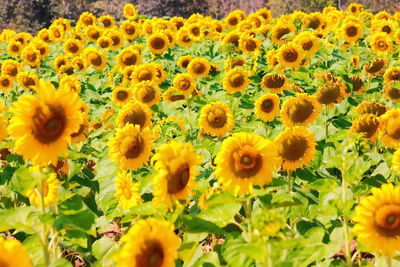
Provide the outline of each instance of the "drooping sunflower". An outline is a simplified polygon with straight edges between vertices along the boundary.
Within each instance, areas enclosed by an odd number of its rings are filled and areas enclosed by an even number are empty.
[[[266,90],[275,93],[282,93],[288,84],[288,81],[285,75],[279,74],[271,73],[273,74],[267,74],[263,76],[261,83],[261,87]]]
[[[271,33],[271,42],[278,44],[283,44],[293,39],[293,36],[289,36],[295,34],[296,30],[293,24],[291,23],[285,23],[279,22],[281,23],[278,23],[272,28]]]
[[[226,74],[223,80],[223,88],[228,92],[233,94],[234,93],[244,91],[248,86],[250,82],[249,78],[249,74],[244,70],[240,68],[235,68],[230,70],[226,73]]]
[[[362,115],[365,114],[372,114],[379,117],[386,113],[386,112],[388,109],[389,108],[375,101],[364,101],[358,105],[354,110],[358,113]]]
[[[380,122],[379,118],[372,114],[365,114],[360,117],[354,121],[350,129],[351,132],[359,133],[363,133],[364,137],[372,141],[376,140],[378,136]]]
[[[115,194],[114,195],[118,200],[118,207],[121,209],[129,209],[135,206],[140,202],[142,201],[142,200],[139,193],[138,186],[136,183],[132,182],[132,177],[130,173],[125,171],[120,171],[116,179],[114,184],[117,190]]]
[[[236,195],[251,194],[255,185],[263,186],[272,182],[272,175],[280,164],[277,154],[277,148],[275,144],[269,140],[257,134],[251,133],[235,133],[231,136],[224,140],[218,153],[215,160],[216,165],[215,174],[219,182],[225,190],[229,191]]]
[[[231,131],[234,125],[235,121],[232,110],[225,103],[219,102],[213,102],[206,105],[201,109],[199,121],[200,127],[203,133],[216,137],[222,137],[227,133]]]
[[[387,64],[387,60],[382,58],[377,58],[364,65],[363,70],[364,73],[369,76],[377,76],[385,72]]]
[[[129,66],[139,65],[141,62],[141,56],[139,52],[135,49],[130,48],[126,48],[122,50],[121,50],[118,55],[117,58],[117,65],[122,69]]]
[[[389,53],[393,51],[393,42],[390,36],[385,33],[381,33],[383,32],[374,34],[370,40],[370,44],[371,48],[372,51],[378,54],[382,54]]]
[[[209,61],[207,59],[199,57],[195,57],[197,58],[193,58],[189,63],[187,69],[188,73],[192,75],[195,78],[199,78],[203,77],[208,76],[210,69],[211,66]]]
[[[275,117],[279,115],[280,107],[279,109],[280,101],[279,96],[275,94],[266,94],[257,99],[254,105],[255,107],[255,113],[257,118],[267,122],[271,121],[275,119]]]
[[[307,165],[313,160],[315,153],[316,142],[314,134],[310,131],[304,127],[298,126],[294,126],[296,127],[286,129],[277,136],[276,142],[278,146],[278,152],[280,157],[282,161],[282,166],[283,170],[288,171],[292,171],[296,169]]]
[[[380,121],[379,139],[388,147],[396,149],[400,148],[400,109],[396,109],[394,110],[390,110],[385,113],[385,114],[381,116]]]
[[[175,265],[175,261],[178,257],[178,250],[181,244],[181,240],[174,232],[174,226],[171,222],[153,218],[148,218],[136,221],[130,230],[122,237],[120,241],[122,244],[121,249],[115,254],[114,259],[117,267],[142,267],[146,266],[157,267],[170,267]]]
[[[181,94],[175,87],[170,87],[168,90],[163,93],[162,97],[165,102],[169,104],[173,103],[173,102],[182,100],[186,99],[185,95]]]
[[[31,267],[33,266],[29,257],[29,255],[27,251],[23,245],[17,240],[6,240],[2,238],[4,237],[0,237],[0,263],[5,267],[13,266],[24,267]]]
[[[165,52],[168,48],[169,44],[169,41],[168,36],[161,32],[156,32],[158,33],[154,33],[148,37],[147,41],[147,45],[152,53],[157,54],[161,54]]]
[[[7,75],[0,75],[0,90],[5,91],[9,91],[12,86],[14,82],[14,81],[11,76]]]
[[[82,121],[82,117],[80,111],[80,102],[77,94],[61,90],[56,91],[54,87],[51,83],[40,80],[40,86],[34,89],[38,92],[38,96],[28,95],[23,95],[15,102],[10,110],[13,114],[8,127],[8,132],[11,138],[16,138],[15,147],[15,151],[23,156],[25,160],[31,160],[35,164],[47,164],[48,162],[55,163],[59,154],[64,154],[67,150],[70,139],[70,135],[78,130]]]
[[[58,196],[58,192],[60,184],[59,180],[57,178],[57,174],[55,173],[51,173],[47,179],[42,182],[42,187],[43,185],[42,192],[41,190],[37,190],[31,189],[27,192],[26,196],[28,197],[31,204],[37,206],[41,207],[41,198],[40,194],[42,194],[43,192],[44,206],[46,207],[50,206],[56,203],[57,201]]]
[[[340,80],[335,78],[335,80],[327,81],[323,85],[318,88],[316,93],[315,94],[316,99],[317,99],[320,104],[324,104],[329,106],[333,106],[335,102],[341,102],[344,96],[348,94],[349,93],[346,93],[347,88],[345,84]]]
[[[360,57],[358,56],[353,55],[352,57],[351,55],[350,61],[352,64],[354,68],[358,68],[360,63]]]
[[[298,95],[295,97],[291,97],[286,100],[285,101],[282,106],[281,112],[280,112],[283,124],[288,127],[292,127],[297,125],[304,126],[308,125],[317,119],[320,114],[321,110],[321,106],[314,96],[311,96],[304,93]]]
[[[181,200],[186,201],[193,192],[193,189],[196,184],[195,179],[199,172],[196,168],[201,164],[202,158],[196,154],[195,150],[192,144],[188,143],[188,144],[172,141],[157,148],[156,153],[152,158],[152,163],[157,173],[156,177],[154,179],[154,198],[153,200],[156,205],[160,205],[165,204],[170,209]]]
[[[20,86],[26,90],[33,89],[34,87],[39,85],[39,80],[37,76],[33,73],[20,72],[17,76],[17,80]]]
[[[400,102],[400,83],[398,82],[393,82],[386,84],[383,88],[383,93],[384,98],[389,99],[395,102]]]
[[[190,74],[184,73],[179,73],[181,74],[177,74],[174,79],[173,82],[174,87],[180,92],[185,95],[188,96],[196,89],[196,82],[194,77]]]
[[[149,106],[150,107],[159,103],[161,96],[161,92],[159,87],[151,82],[146,81],[140,83],[135,86],[134,93],[134,97],[139,101]]]
[[[192,56],[188,55],[180,57],[177,63],[177,65],[183,68],[183,69],[187,69],[188,66],[190,62],[193,58]]]
[[[349,87],[347,91],[350,92],[350,91],[354,92],[358,94],[361,94],[364,90],[365,92],[365,88],[363,85],[364,81],[363,80],[360,76],[356,75],[351,75],[349,76],[351,87],[350,89]]]
[[[128,124],[139,125],[141,129],[151,126],[152,112],[150,108],[146,105],[136,100],[134,100],[124,105],[118,113],[116,120],[117,127],[121,128]]]
[[[152,154],[151,150],[153,145],[154,138],[155,138],[151,130],[147,127],[141,130],[139,125],[126,124],[123,128],[117,129],[114,137],[110,138],[109,147],[110,147],[109,156],[110,154],[110,159],[116,162],[119,168],[121,168],[125,170],[129,169],[134,170],[142,167],[148,162],[150,157]]]
[[[369,248],[373,252],[381,253],[393,258],[396,252],[400,250],[400,241],[398,237],[400,233],[400,187],[395,187],[390,182],[389,184],[385,184],[380,188],[375,187],[371,189],[372,195],[363,198],[355,210],[355,215],[353,218],[355,225],[352,230],[357,236],[357,240]]]
[[[386,83],[395,82],[400,82],[400,67],[398,66],[393,66],[386,70],[383,76],[384,80]]]
[[[112,101],[115,105],[120,106],[122,106],[132,100],[133,95],[133,91],[131,88],[127,87],[124,87],[118,86],[112,89]]]
[[[303,49],[297,43],[291,42],[280,47],[277,52],[277,60],[280,65],[284,67],[287,67],[297,69],[300,67],[304,59],[305,55]]]

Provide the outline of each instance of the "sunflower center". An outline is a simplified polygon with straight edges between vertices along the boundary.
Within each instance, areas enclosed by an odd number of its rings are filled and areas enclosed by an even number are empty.
[[[32,118],[32,133],[39,142],[43,144],[49,144],[54,142],[58,140],[62,135],[66,126],[66,119],[65,112],[63,108],[59,106],[50,106],[49,104],[48,108],[49,112],[45,113],[41,107],[37,108]]]
[[[109,46],[109,42],[105,40],[102,40],[100,43],[100,47],[103,48],[107,48]]]
[[[134,138],[129,147],[125,153],[125,157],[129,159],[133,159],[139,157],[142,152],[143,152],[144,148],[144,143],[141,137],[139,135],[135,137]]]
[[[165,46],[165,40],[159,37],[157,37],[153,39],[152,40],[150,44],[151,46],[152,47],[157,50],[163,49]]]
[[[271,88],[276,89],[282,88],[283,84],[284,85],[286,80],[284,76],[280,75],[275,74],[268,76],[267,77],[265,80],[265,85],[267,88]]]
[[[185,98],[185,96],[183,95],[171,95],[169,98],[170,101],[173,102],[181,100],[184,100]]]
[[[388,34],[390,34],[392,30],[391,29],[389,26],[385,25],[382,29],[382,31]]]
[[[124,65],[129,66],[133,65],[135,64],[137,60],[136,56],[132,53],[128,53],[126,54],[122,57],[122,61]]]
[[[181,79],[183,80],[180,80],[178,84],[179,88],[179,89],[183,90],[187,90],[189,89],[191,85],[190,81],[186,79]]]
[[[400,118],[396,117],[388,120],[386,127],[387,134],[394,139],[399,140],[400,138],[400,128],[399,119]]]
[[[362,88],[363,82],[361,78],[359,77],[352,77],[351,76],[350,81],[352,85],[352,90],[356,92],[360,90]]]
[[[384,236],[389,237],[397,237],[400,233],[400,206],[393,204],[388,204],[379,208],[376,212],[374,216],[374,225],[378,233]]]
[[[302,46],[303,50],[307,51],[311,50],[311,49],[313,46],[313,41],[309,40],[311,41],[308,41],[302,44]]]
[[[185,70],[190,62],[190,60],[188,59],[184,59],[186,60],[183,60],[181,64],[184,69],[185,67]]]
[[[382,50],[386,50],[388,46],[386,42],[383,40],[381,40],[377,42],[378,49],[379,48]]]
[[[236,35],[233,35],[229,38],[228,42],[231,43],[236,47],[240,46],[239,45],[239,41],[240,37]]]
[[[100,33],[98,31],[94,31],[89,34],[91,37],[91,38],[96,40],[100,37]]]
[[[280,149],[280,154],[284,160],[292,161],[296,161],[299,160],[305,155],[308,148],[308,143],[306,138],[301,136],[290,136],[282,142]]]
[[[129,114],[125,116],[124,121],[125,124],[130,123],[134,125],[140,125],[140,126],[142,129],[145,124],[146,120],[146,115],[144,111],[140,109],[133,109]]]
[[[261,105],[261,108],[263,112],[268,113],[272,111],[274,107],[274,104],[272,100],[271,99],[267,99],[263,101]]]
[[[155,93],[156,93],[153,87],[149,86],[146,86],[140,90],[139,93],[139,94],[141,101],[145,103],[150,102],[155,98]]]
[[[340,89],[340,85],[334,82],[328,82],[326,85],[321,88],[320,89],[317,94],[317,99],[320,103],[325,104],[329,104],[335,102],[339,98],[341,94]]]
[[[191,33],[195,36],[196,36],[196,37],[200,35],[200,29],[197,27],[195,27],[191,29]]]
[[[315,30],[316,29],[320,26],[321,23],[319,19],[317,18],[312,18],[309,23],[307,27],[307,28],[311,28]]]
[[[135,257],[136,265],[136,266],[151,267],[159,267],[163,266],[164,258],[164,251],[162,246],[159,241],[153,240],[148,240],[142,245],[140,253]]]
[[[298,58],[299,55],[298,54],[296,50],[294,49],[289,49],[285,51],[283,57],[286,60],[284,61],[291,62],[296,62]]]
[[[305,121],[310,117],[314,110],[314,107],[311,102],[305,99],[304,99],[296,101],[292,106],[291,105],[288,109],[287,113],[291,121],[295,123],[301,123]]]
[[[199,74],[203,74],[206,70],[206,66],[202,63],[198,62],[194,64],[193,69],[194,73]]]
[[[400,79],[400,72],[396,70],[394,71],[390,74],[390,80],[393,81],[399,81]]]
[[[103,25],[106,27],[110,27],[112,23],[111,22],[109,19],[106,19],[102,21]]]
[[[379,121],[375,118],[370,118],[372,119],[366,119],[362,120],[357,124],[355,128],[356,132],[360,133],[364,133],[366,138],[370,138],[375,134],[378,129],[379,125]]]
[[[352,37],[356,36],[358,32],[358,28],[355,26],[351,26],[347,28],[346,31],[347,36]]]
[[[256,42],[253,40],[249,39],[249,41],[248,39],[245,46],[246,48],[247,49],[245,50],[252,51],[256,50],[257,46]]]
[[[3,79],[1,82],[2,86],[4,87],[8,87],[10,85],[10,81],[7,79]]]
[[[11,48],[13,52],[18,52],[19,50],[19,46],[17,45],[12,45],[12,48]]]
[[[114,46],[118,46],[121,42],[121,40],[119,36],[114,36],[116,35],[110,37],[112,41]]]
[[[245,61],[244,63],[244,60],[240,59],[233,59],[231,63],[231,68],[239,67],[244,65]]]
[[[127,24],[129,25],[126,25],[124,29],[127,34],[129,35],[133,35],[136,31],[135,27],[131,25]]]
[[[30,77],[25,77],[23,81],[24,86],[28,87],[31,86],[35,85],[35,83],[34,79],[33,79]]]
[[[123,101],[127,99],[128,95],[129,94],[125,91],[119,91],[117,94],[117,99],[121,101]]]
[[[189,180],[190,176],[190,168],[188,164],[184,163],[179,166],[175,172],[169,174],[168,181],[168,193],[173,194],[175,194],[183,190],[186,186]]]
[[[28,61],[32,62],[36,61],[37,57],[36,53],[32,52],[28,54],[27,57]]]
[[[235,17],[233,17],[229,19],[228,22],[230,25],[234,26],[238,23],[238,19]]]
[[[383,60],[376,60],[372,62],[372,64],[367,67],[366,71],[371,74],[377,73],[378,72],[384,68],[385,64]]]
[[[140,70],[138,77],[140,81],[143,81],[152,80],[152,76],[153,76],[151,72],[147,70],[142,70],[141,72]]]
[[[276,38],[279,40],[281,40],[282,37],[287,34],[290,33],[290,29],[288,28],[281,28],[277,30]]]
[[[70,52],[74,53],[78,52],[79,48],[78,45],[77,45],[74,43],[70,43],[68,49]]]
[[[394,100],[400,99],[400,90],[394,87],[389,85],[388,94],[391,99],[396,99]]]
[[[243,75],[240,73],[237,73],[233,74],[230,78],[230,82],[231,86],[236,88],[240,87],[245,83],[245,79]]]
[[[224,110],[220,108],[215,108],[214,110],[210,110],[207,115],[207,121],[210,127],[211,126],[213,128],[220,128],[224,127],[227,121],[227,116]]]
[[[232,162],[232,169],[236,176],[243,178],[251,178],[259,172],[262,167],[262,156],[255,152],[253,147],[246,146],[233,153]]]
[[[7,71],[8,75],[12,76],[16,76],[18,73],[18,69],[16,67],[12,66],[8,68],[7,67]]]
[[[102,59],[100,55],[94,54],[96,55],[92,58],[91,63],[95,66],[100,66],[102,63]]]

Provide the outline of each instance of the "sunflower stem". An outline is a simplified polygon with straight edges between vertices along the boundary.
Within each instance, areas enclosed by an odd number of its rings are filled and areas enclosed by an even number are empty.
[[[292,182],[293,184],[292,177],[292,172],[290,171],[288,171],[288,176],[287,174],[288,178],[288,192],[291,193],[292,193]]]
[[[329,137],[329,122],[328,111],[328,107],[329,106],[325,105],[325,114],[326,118],[325,127],[325,133],[326,141]]]
[[[267,245],[267,247],[266,264],[267,267],[273,267],[272,254],[272,249],[270,240],[268,240]]]
[[[347,221],[346,213],[345,208],[347,196],[347,191],[348,187],[347,183],[344,178],[345,177],[342,177],[342,195],[343,209],[344,211],[342,220],[343,226],[344,237],[345,243],[345,256],[346,262],[348,266],[352,266],[351,255],[350,248],[349,231]],[[343,171],[342,174],[343,175]]]
[[[49,261],[48,242],[48,234],[46,225],[43,222],[42,227],[42,237],[43,243],[42,241],[43,247],[44,266],[49,266]],[[43,183],[46,181],[42,180],[40,184],[40,198],[41,212],[43,216],[45,213],[44,193],[45,184]]]
[[[385,256],[387,267],[392,267],[392,259],[390,257],[386,256]]]
[[[247,233],[248,241],[251,241],[252,237],[251,238],[252,233],[251,235],[252,230],[251,225],[251,214],[252,206],[251,199],[241,203],[244,209],[246,217],[247,229]]]
[[[190,116],[191,118],[190,105],[190,99],[188,98],[186,99],[187,109],[188,117],[189,121],[188,119],[189,123],[188,122],[189,126],[189,137],[188,139],[190,140],[192,133],[191,119]]]

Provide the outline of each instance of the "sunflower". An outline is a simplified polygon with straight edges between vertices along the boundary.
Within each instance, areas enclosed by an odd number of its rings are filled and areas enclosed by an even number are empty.
[[[178,30],[183,27],[185,23],[185,19],[182,17],[172,17],[170,20],[171,23],[175,26],[176,30]]]
[[[60,81],[59,85],[59,89],[68,91],[69,92],[73,92],[79,94],[81,90],[81,84],[79,80],[74,76],[64,76]]]
[[[98,21],[104,25],[101,25],[105,28],[111,28],[115,27],[116,24],[115,19],[115,18],[109,15],[104,15],[99,17]]]
[[[139,101],[149,106],[150,107],[159,103],[161,95],[161,92],[159,87],[151,82],[146,81],[140,83],[135,86],[134,93],[134,97]]]
[[[225,24],[227,28],[232,29],[236,27],[242,20],[242,18],[238,13],[232,12],[231,12],[224,18]]]
[[[31,267],[33,266],[29,257],[29,255],[27,251],[23,245],[17,240],[16,239],[6,240],[2,238],[4,237],[0,237],[0,263],[5,267],[10,266],[27,267]]]
[[[165,52],[168,48],[169,42],[168,36],[160,32],[156,33],[154,33],[148,37],[147,41],[147,45],[152,53],[157,54],[161,54]]]
[[[188,96],[196,89],[196,83],[195,79],[192,75],[184,73],[179,73],[181,74],[177,74],[174,79],[173,82],[174,87],[180,92],[185,95]]]
[[[354,68],[358,68],[360,63],[360,58],[361,57],[357,56],[354,55],[350,57],[350,61],[352,64]]]
[[[164,101],[169,104],[173,103],[173,102],[182,100],[186,99],[185,95],[181,94],[180,93],[175,87],[171,87],[166,91],[164,92],[162,96]]]
[[[280,47],[277,52],[277,60],[280,65],[284,67],[288,67],[292,68],[297,69],[299,68],[304,59],[305,55],[302,48],[297,44],[293,42],[291,42]]]
[[[138,65],[141,63],[141,56],[139,52],[135,49],[130,48],[126,48],[122,50],[121,50],[118,55],[117,58],[117,65],[122,69],[129,66]]]
[[[86,29],[85,34],[87,39],[93,42],[97,42],[97,40],[101,37],[102,37],[103,32],[101,30],[98,26],[93,26],[95,25],[91,26],[90,26]]]
[[[372,114],[379,117],[386,113],[386,112],[388,109],[387,107],[375,101],[364,101],[358,105],[355,109],[356,112],[362,115],[365,114]]]
[[[279,74],[267,74],[263,76],[261,83],[261,87],[266,90],[275,93],[282,93],[288,84],[288,80],[287,80],[286,76]]]
[[[51,37],[49,29],[42,29],[38,32],[37,37],[37,38],[48,44],[52,43],[54,41],[50,39],[52,38]],[[21,43],[20,41],[21,45],[24,45]]]
[[[90,65],[96,70],[101,71],[106,65],[106,58],[105,54],[101,52],[94,48],[95,49],[90,49],[85,52],[85,56],[87,63],[88,67]]]
[[[400,82],[400,67],[398,66],[393,66],[386,70],[383,76],[384,80],[386,83],[395,82]]]
[[[344,22],[340,28],[341,36],[343,40],[349,43],[354,43],[358,41],[362,35],[363,33],[363,28],[362,23],[363,22],[350,19]]]
[[[395,187],[390,182],[389,184],[385,184],[380,188],[371,188],[372,195],[363,198],[355,210],[355,216],[352,218],[356,225],[353,227],[353,231],[357,236],[357,240],[361,243],[366,245],[371,251],[384,254],[392,258],[396,255],[394,253],[400,250],[400,241],[398,238],[400,231],[400,187]]]
[[[198,57],[194,58],[189,62],[187,69],[188,73],[192,75],[194,78],[198,78],[208,76],[210,69],[210,63],[207,59]]]
[[[87,12],[83,12],[80,16],[77,22],[77,26],[79,25],[81,27],[85,27],[89,26],[94,25],[97,23],[97,18],[91,13]]]
[[[295,97],[291,97],[284,102],[282,106],[281,112],[280,112],[283,124],[288,127],[292,127],[296,125],[306,126],[316,120],[320,114],[321,110],[321,106],[318,102],[314,96],[306,95],[308,94],[301,93]]]
[[[271,30],[271,42],[272,42],[276,44],[283,44],[291,40],[296,31],[295,27],[290,23],[286,23],[278,22]]]
[[[305,16],[302,21],[302,28],[305,29],[310,28],[308,29],[319,30],[324,29],[326,25],[326,22],[322,14],[318,12],[314,12]]]
[[[151,126],[152,112],[148,106],[138,101],[133,100],[124,105],[118,113],[116,120],[117,127],[121,128],[128,124],[139,125],[141,129]]]
[[[388,147],[396,149],[400,148],[400,109],[394,109],[396,110],[391,110],[386,112],[385,114],[381,116],[380,121],[380,129],[379,133],[380,137],[379,139]]]
[[[365,89],[365,87],[363,85],[364,81],[363,80],[360,76],[354,75],[350,75],[349,78],[351,86],[352,87],[347,90],[349,93],[351,88],[351,91],[359,94],[363,92]]]
[[[239,59],[239,57],[237,58],[229,58],[225,60],[225,67],[224,65],[225,72],[227,72],[232,69],[238,67],[244,67],[246,63],[246,59],[241,57]]]
[[[395,102],[400,102],[400,83],[398,82],[393,82],[386,84],[383,88],[383,93],[384,98],[389,99]]]
[[[341,102],[343,98],[347,93],[346,92],[347,88],[345,84],[339,79],[334,78],[336,80],[326,81],[324,85],[319,87],[316,92],[315,95],[316,98],[320,104],[324,104],[332,107],[335,102]]]
[[[157,72],[153,65],[150,63],[144,63],[146,64],[142,64],[135,67],[133,72],[131,76],[133,82],[135,83],[139,83],[145,81],[155,82],[158,78],[157,77]]]
[[[60,70],[63,66],[68,64],[69,62],[69,58],[64,55],[61,55],[57,56],[54,60],[53,65],[56,71],[59,72]]]
[[[268,69],[273,70],[278,64],[277,51],[274,49],[267,51],[266,56]]]
[[[12,86],[14,82],[14,81],[11,76],[5,75],[0,75],[0,90],[5,91],[9,91]]]
[[[70,55],[73,57],[77,56],[82,50],[82,45],[80,41],[75,39],[69,39],[64,42],[63,49],[65,53]]]
[[[12,78],[16,78],[18,74],[21,70],[21,66],[19,62],[12,60],[5,60],[1,62],[1,71],[0,73],[3,75],[7,75]]]
[[[24,47],[20,42],[16,41],[13,41],[8,43],[7,50],[10,55],[15,56],[19,55]]]
[[[121,24],[120,28],[120,32],[121,30],[123,34],[126,40],[134,40],[139,37],[140,33],[140,26],[136,23],[129,21],[125,21]]]
[[[112,98],[111,98],[113,103],[118,106],[122,106],[132,100],[133,95],[133,91],[131,88],[118,86],[114,88],[113,87],[112,94]]]
[[[138,13],[134,5],[130,3],[128,3],[124,5],[123,10],[123,16],[129,20],[134,20],[138,18]]]
[[[80,102],[81,106],[80,111],[83,119],[82,122],[79,127],[78,131],[75,132],[71,134],[71,142],[74,143],[84,141],[89,132],[89,125],[90,127],[89,118],[89,114],[88,116],[89,111],[89,107],[85,102],[81,101]]]
[[[151,130],[147,127],[141,130],[139,125],[126,124],[123,128],[119,128],[117,129],[114,137],[110,138],[109,147],[110,147],[109,154],[111,160],[116,162],[119,168],[121,168],[125,170],[129,169],[134,170],[142,167],[148,162],[150,157],[152,154],[151,150],[153,145],[154,139],[155,138]]]
[[[292,128],[288,128],[279,134],[275,142],[277,143],[279,156],[282,161],[282,166],[283,170],[288,171],[292,171],[298,168],[308,165],[312,160],[316,151],[316,142],[314,134],[310,131],[304,127],[296,126]]]
[[[389,53],[393,51],[393,42],[391,38],[385,33],[375,33],[370,40],[370,42],[371,50],[376,53],[381,54]]]
[[[219,102],[213,102],[206,105],[201,109],[200,114],[199,122],[202,132],[208,135],[216,137],[221,137],[232,130],[234,125],[235,121],[232,110],[225,103]]]
[[[149,218],[136,221],[129,231],[122,237],[120,241],[122,244],[121,249],[115,254],[114,259],[117,267],[140,267],[149,266],[166,267],[175,266],[175,261],[178,257],[178,250],[181,244],[181,240],[174,232],[174,226],[171,222],[153,218]]]
[[[12,138],[16,138],[15,151],[23,156],[25,160],[31,160],[35,164],[47,164],[48,162],[55,163],[59,154],[64,154],[67,150],[70,139],[70,135],[78,130],[82,119],[80,111],[80,103],[77,95],[63,90],[55,91],[54,87],[51,83],[41,80],[39,86],[34,89],[40,94],[36,97],[32,95],[23,95],[16,101],[10,110],[14,114],[11,119],[8,128],[8,132]]]
[[[351,13],[356,14],[361,13],[364,9],[362,5],[357,3],[353,3],[355,2],[348,4],[347,10]]]
[[[239,48],[243,53],[251,55],[253,53],[261,48],[261,40],[258,39],[250,36],[244,33],[243,33],[240,38],[239,41]]]
[[[111,38],[106,36],[101,36],[103,37],[99,37],[96,42],[97,46],[99,46],[101,48],[106,50],[110,48],[112,43],[112,39]]]
[[[195,150],[192,144],[188,143],[188,144],[172,141],[157,148],[156,153],[152,159],[152,163],[157,173],[154,179],[154,189],[153,193],[154,197],[154,201],[157,205],[164,204],[170,209],[172,209],[173,204],[179,204],[180,200],[186,201],[193,192],[192,191],[196,184],[195,179],[199,172],[196,168],[201,164],[202,158],[196,154]]]
[[[234,93],[244,91],[248,86],[250,82],[249,78],[249,74],[244,70],[240,68],[236,68],[229,70],[226,74],[223,81],[223,89],[230,93]]]
[[[191,45],[194,41],[195,40],[191,39],[188,31],[186,28],[182,28],[177,32],[176,39],[176,43],[181,46],[188,47],[192,46]]]
[[[372,114],[365,114],[360,117],[354,121],[350,129],[351,132],[359,133],[363,133],[364,137],[372,141],[373,141],[377,138],[380,122],[379,118]]]
[[[280,107],[279,109],[280,101],[279,96],[275,94],[266,94],[257,99],[254,105],[255,107],[255,113],[257,118],[267,122],[271,121],[275,119],[275,117],[279,115]]]
[[[23,89],[27,90],[32,89],[37,86],[39,85],[39,80],[37,76],[33,73],[20,72],[17,76],[17,80],[19,84]]]
[[[385,72],[387,64],[387,60],[382,58],[377,58],[364,65],[363,70],[364,73],[369,76],[378,76],[383,73]]]
[[[188,69],[187,68],[190,62],[193,58],[192,56],[188,55],[184,56],[181,56],[178,61],[177,64],[180,67],[184,69]]]
[[[239,47],[240,33],[236,31],[233,31],[228,33],[223,37],[222,41],[222,45],[225,46],[229,45],[233,45],[236,50]]]
[[[275,144],[269,140],[257,134],[240,132],[242,133],[236,133],[224,140],[218,153],[215,160],[216,165],[215,174],[219,182],[225,190],[229,191],[236,195],[241,195],[253,192],[253,185],[263,186],[272,182],[272,175],[279,165],[279,159],[277,156],[277,148]]]
[[[4,140],[8,136],[7,129],[8,119],[4,116],[1,114],[0,115],[0,142]]]
[[[52,205],[56,203],[57,201],[58,196],[58,192],[60,184],[59,180],[57,178],[57,174],[55,173],[51,173],[47,179],[42,182],[43,187],[40,192],[38,189],[31,189],[27,192],[26,196],[28,197],[31,204],[37,206],[41,207],[41,198],[40,193],[41,195],[43,191],[44,206],[47,207]]]
[[[118,200],[118,207],[121,209],[129,209],[135,206],[140,202],[142,201],[142,200],[139,193],[138,186],[138,185],[132,182],[132,177],[130,173],[125,171],[120,171],[116,179],[114,184],[117,190],[117,191],[114,195]]]
[[[309,31],[301,33],[295,37],[293,41],[299,45],[303,50],[305,54],[305,56],[309,56],[312,55],[318,51],[320,47],[318,38],[317,38],[310,32]]]
[[[123,45],[124,41],[124,35],[116,29],[110,29],[105,32],[105,35],[112,39],[111,49],[116,50],[120,48]]]
[[[190,38],[194,40],[195,41],[200,41],[204,36],[204,25],[203,25],[199,23],[194,23],[189,25],[188,24],[187,28]]]

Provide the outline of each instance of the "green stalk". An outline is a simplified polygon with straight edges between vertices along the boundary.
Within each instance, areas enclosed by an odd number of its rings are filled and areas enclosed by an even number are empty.
[[[42,237],[44,264],[45,266],[49,266],[49,261],[48,242],[48,237],[47,228],[45,224],[43,222],[42,227]],[[42,180],[40,184],[40,198],[41,212],[43,216],[45,213],[44,194],[44,180]]]

